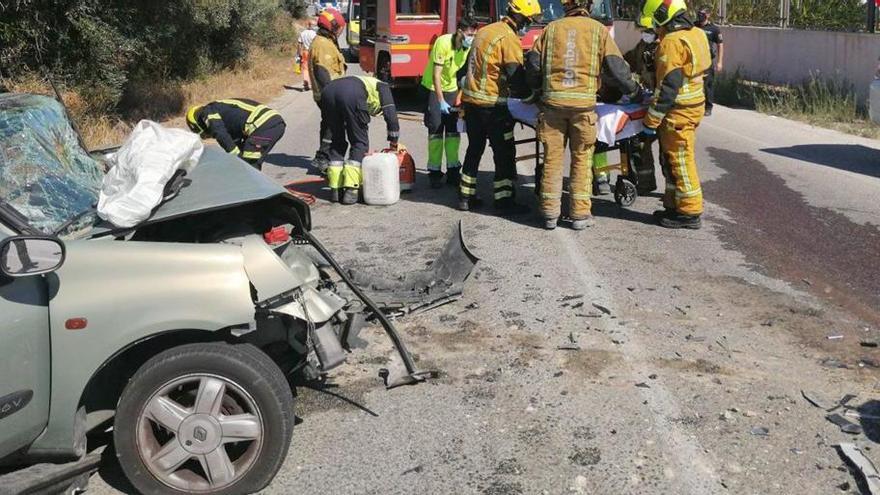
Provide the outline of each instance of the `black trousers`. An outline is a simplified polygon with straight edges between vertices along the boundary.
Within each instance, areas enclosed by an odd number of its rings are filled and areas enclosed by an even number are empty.
[[[322,116],[320,125],[319,136],[319,148],[315,155],[316,160],[317,159],[329,160],[331,141],[329,129]]]
[[[330,138],[329,157],[330,161],[343,161],[347,151],[351,161],[361,162],[369,149],[369,128],[370,116],[366,108],[366,94],[363,83],[358,78],[345,78],[337,80],[324,88],[321,99],[322,124],[327,126]]]
[[[495,167],[494,186],[494,199],[496,204],[511,201],[515,198],[517,174],[516,168],[514,136],[514,120],[506,106],[481,107],[470,104],[465,104],[465,122],[469,141],[462,170],[461,195],[468,198],[476,193],[476,180],[480,162],[488,140],[492,149]]]
[[[262,170],[262,165],[265,158],[274,146],[281,138],[286,130],[286,126],[284,122],[280,117],[276,116],[265,123],[246,138],[241,147],[241,157],[258,170]]]
[[[715,75],[714,62],[713,65],[705,74],[704,77],[704,87],[705,101],[706,109],[712,110],[714,102],[714,85]]]
[[[454,112],[445,115],[441,113],[438,99],[435,92],[421,86],[424,102],[425,100],[424,115],[424,124],[428,131],[429,136],[460,136],[457,129],[458,113]],[[444,100],[451,106],[455,104],[457,92],[444,92]]]

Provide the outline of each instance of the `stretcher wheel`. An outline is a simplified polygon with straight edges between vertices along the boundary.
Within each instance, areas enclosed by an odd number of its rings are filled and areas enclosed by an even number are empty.
[[[616,202],[619,206],[628,207],[635,203],[638,195],[637,189],[634,183],[624,177],[618,176],[615,187],[614,196]]]

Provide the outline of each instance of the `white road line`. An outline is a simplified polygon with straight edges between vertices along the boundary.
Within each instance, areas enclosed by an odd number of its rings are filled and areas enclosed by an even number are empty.
[[[662,384],[660,380],[652,380],[649,388],[638,388],[651,411],[655,429],[654,433],[661,442],[661,448],[668,454],[666,459],[674,469],[673,481],[677,481],[684,493],[699,495],[725,493],[713,463],[696,438],[683,431],[673,420],[684,418],[681,408],[674,397]],[[580,234],[564,229],[558,229],[555,233],[560,240],[583,290],[592,296],[594,301],[614,311],[613,300],[608,292],[596,293],[595,287],[600,278],[589,262],[589,256],[581,251],[574,238],[580,235],[589,235],[589,231]],[[620,346],[624,358],[632,372],[633,384],[644,380],[651,371],[645,367],[649,357],[637,333],[623,326],[615,326],[615,330],[626,334],[626,343]],[[596,323],[605,323],[603,318]],[[601,283],[605,288],[610,284]]]

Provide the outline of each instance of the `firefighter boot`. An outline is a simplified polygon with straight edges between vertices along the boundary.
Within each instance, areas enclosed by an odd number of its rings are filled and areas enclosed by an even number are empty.
[[[330,189],[330,202],[335,203],[340,202],[340,194],[342,186],[342,178],[344,166],[342,161],[332,161],[334,162],[329,162],[325,172],[327,178],[327,182]]]
[[[595,225],[594,217],[591,215],[589,215],[584,218],[580,219],[573,219],[571,227],[574,230],[579,231]]]
[[[701,228],[701,219],[700,215],[687,215],[673,212],[673,213],[662,216],[659,220],[659,224],[664,227],[674,229],[690,229],[697,230]]]
[[[612,193],[611,187],[608,178],[607,174],[602,174],[597,176],[595,182],[595,194],[601,196],[608,195]]]
[[[558,219],[559,218],[545,218],[544,221],[544,228],[547,230],[553,230],[557,227]]]

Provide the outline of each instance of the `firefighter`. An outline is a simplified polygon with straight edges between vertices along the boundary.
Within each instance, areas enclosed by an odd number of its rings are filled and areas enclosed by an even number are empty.
[[[463,90],[464,116],[469,142],[460,181],[459,209],[465,211],[479,206],[481,202],[475,197],[479,164],[488,139],[492,148],[495,166],[494,189],[494,205],[503,214],[523,214],[529,211],[528,207],[515,203],[515,189],[517,176],[514,137],[514,121],[507,107],[507,99],[511,96],[528,96],[523,65],[523,53],[518,33],[524,33],[530,24],[540,16],[541,8],[538,0],[510,0],[507,7],[507,15],[497,22],[488,25],[477,31],[468,60],[467,76]]]
[[[428,156],[427,165],[431,187],[438,188],[442,186],[443,175],[441,168],[445,149],[447,170],[446,178],[448,184],[458,187],[461,165],[459,158],[460,137],[457,126],[458,122],[458,112],[453,109],[459,105],[460,95],[458,81],[458,72],[465,67],[467,58],[476,30],[476,22],[469,18],[464,18],[459,21],[456,33],[443,35],[437,38],[431,49],[428,63],[421,82],[426,101],[424,121],[428,131]]]
[[[309,51],[309,69],[310,85],[315,102],[320,106],[322,88],[332,81],[343,76],[346,71],[345,59],[339,48],[337,40],[346,27],[346,21],[340,12],[332,8],[325,8],[318,16],[317,22],[318,32],[311,44]],[[319,148],[313,161],[313,166],[323,172],[329,164],[330,136],[323,119],[320,126]]]
[[[188,109],[186,119],[189,128],[203,138],[213,137],[223,149],[247,162],[260,171],[265,157],[283,135],[286,127],[284,120],[275,110],[249,99],[237,98],[219,100],[200,106],[193,106]]]
[[[327,178],[331,193],[331,201],[346,204],[357,203],[362,182],[361,162],[369,149],[369,123],[372,116],[383,115],[387,129],[387,138],[391,149],[397,149],[400,127],[390,85],[368,76],[349,76],[333,80],[323,88],[321,104],[322,118],[329,131],[331,142],[329,153],[330,163],[327,172]],[[344,160],[346,151],[348,151],[348,159]]]
[[[699,229],[701,225],[700,215],[703,211],[702,193],[695,160],[695,142],[696,130],[704,116],[705,104],[703,77],[711,64],[711,55],[707,37],[686,15],[686,0],[645,0],[639,23],[642,27],[655,29],[660,39],[655,61],[657,86],[654,98],[644,121],[645,137],[659,136],[662,157],[661,164],[667,182],[663,202],[664,209],[654,212],[658,221],[663,227]]]
[[[709,69],[706,73],[704,83],[704,91],[706,98],[705,104],[706,106],[705,116],[710,116],[712,112],[714,101],[714,85],[716,72],[721,72],[723,68],[724,49],[722,32],[718,25],[712,22],[711,18],[713,10],[712,6],[704,5],[697,12],[697,18],[696,25],[704,31],[708,39],[712,58],[712,63]]]
[[[655,62],[655,54],[658,44],[657,37],[653,30],[647,29],[642,32],[640,40],[634,48],[624,54],[624,59],[630,66],[642,86],[652,89],[656,87],[655,74],[656,69]],[[654,140],[642,140],[639,151],[640,155],[639,165],[636,169],[637,177],[637,192],[642,195],[657,190],[655,172],[655,161],[652,144]]]
[[[596,115],[597,94],[602,84],[603,77],[624,94],[636,97],[641,92],[620,52],[605,26],[589,17],[592,0],[561,0],[565,16],[548,24],[526,57],[526,69],[529,86],[540,95],[540,111],[537,132],[545,151],[545,160],[540,183],[541,212],[546,229],[556,228],[561,209],[564,152],[567,141],[571,149],[570,212],[573,230],[582,230],[592,225],[591,202],[593,155],[596,138]]]

